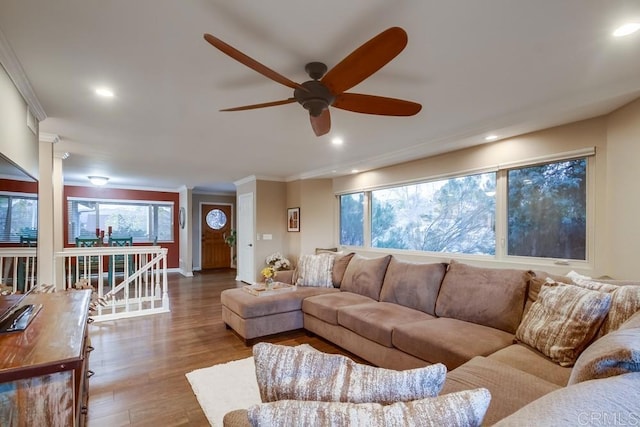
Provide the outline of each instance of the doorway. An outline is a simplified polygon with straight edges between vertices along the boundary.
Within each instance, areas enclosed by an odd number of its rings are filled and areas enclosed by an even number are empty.
[[[232,218],[231,205],[213,204],[201,204],[201,268],[206,269],[227,268],[231,267],[231,249],[225,241],[225,237],[231,234]]]

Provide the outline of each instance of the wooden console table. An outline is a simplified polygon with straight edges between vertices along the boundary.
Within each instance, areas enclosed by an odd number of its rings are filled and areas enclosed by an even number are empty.
[[[88,403],[88,353],[92,350],[88,341],[88,312],[91,290],[31,294],[24,298],[24,304],[43,304],[42,308],[25,331],[0,334],[0,426],[85,426]]]

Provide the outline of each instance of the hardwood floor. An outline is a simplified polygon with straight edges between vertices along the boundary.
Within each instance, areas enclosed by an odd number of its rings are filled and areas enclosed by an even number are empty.
[[[197,273],[192,279],[176,274],[169,274],[169,292],[171,313],[91,324],[89,332],[94,350],[90,357],[90,369],[96,373],[90,380],[89,427],[142,426],[205,426],[209,425],[185,376],[189,371],[251,356],[252,352],[233,331],[226,329],[221,319],[220,292],[225,289],[240,286],[235,280],[235,269],[221,272]],[[321,338],[307,336],[303,330],[268,337],[265,341],[289,345],[307,343],[324,352],[349,354]]]

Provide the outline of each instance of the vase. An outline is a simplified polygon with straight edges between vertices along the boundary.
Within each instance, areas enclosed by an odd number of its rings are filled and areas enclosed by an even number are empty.
[[[270,277],[265,279],[265,285],[266,289],[272,289],[274,284],[274,279]]]

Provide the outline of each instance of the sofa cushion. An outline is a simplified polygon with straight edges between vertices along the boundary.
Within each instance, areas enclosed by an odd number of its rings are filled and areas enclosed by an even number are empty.
[[[547,426],[626,425],[626,426],[637,425],[640,421],[640,373],[629,373],[604,379],[587,381],[553,391],[526,405],[511,415],[498,422],[495,427]]]
[[[572,371],[571,367],[562,367],[540,352],[525,344],[520,343],[509,346],[487,356],[488,359],[495,360],[513,367],[560,386],[566,386]]]
[[[365,258],[356,254],[351,259],[345,271],[341,286],[342,290],[351,292],[366,296],[375,300],[379,299],[380,292],[385,274],[391,255],[377,258]]]
[[[443,363],[451,370],[457,367],[476,356],[485,356],[512,344],[514,335],[497,329],[455,319],[445,318],[435,319],[409,323],[396,326],[393,332],[392,339],[393,344],[396,348],[428,362],[434,363],[438,362]]]
[[[630,372],[640,372],[640,310],[617,330],[602,337],[586,348],[578,358],[572,371],[568,384],[573,384],[593,379],[604,378]]]
[[[360,404],[336,402],[314,402],[289,400],[250,406],[246,414],[252,425],[277,427],[301,426],[373,426],[438,427],[444,425],[451,427],[472,427],[481,425],[491,398],[490,393],[485,389],[477,389],[437,397],[411,401],[394,403],[386,406],[374,403],[364,403]]]
[[[381,302],[373,302],[373,303],[353,305],[344,307],[338,309],[338,324],[364,337],[387,347],[393,347],[392,340],[392,332],[397,325],[423,320],[435,319],[435,317],[420,311],[405,307],[397,304]]]
[[[576,286],[556,283],[552,284],[547,283],[542,288],[536,301],[524,318],[516,333],[516,339],[538,350],[562,366],[572,366],[580,353],[594,336],[607,313],[611,303],[611,295],[583,288]]]
[[[476,357],[454,370],[449,372],[441,394],[450,393],[473,389],[480,387],[487,388],[493,397],[485,417],[484,424],[489,425],[515,412],[523,406],[561,387],[556,385],[502,363],[482,357]]]
[[[296,284],[298,286],[325,287],[333,287],[332,271],[335,257],[331,254],[327,253],[322,253],[317,255],[310,255],[306,254],[301,256],[298,262]]]
[[[527,283],[531,275],[528,271],[519,270],[482,268],[470,266],[456,261],[452,261],[444,278],[436,304],[436,315],[443,317],[449,317],[499,329],[511,333],[515,332],[521,319],[524,307]]]
[[[346,402],[358,403],[371,402],[386,404],[437,396],[441,389],[446,375],[446,367],[440,363],[421,368],[400,371],[385,369],[357,363],[342,355],[323,353],[302,348],[264,343],[258,343],[253,348],[257,381],[262,401],[267,402],[290,399],[297,400]]]
[[[333,286],[337,288],[341,287],[342,281],[347,267],[350,261],[355,254],[354,251],[350,253],[346,254],[339,253],[335,254],[334,267],[333,265],[332,274]]]
[[[412,263],[400,261],[393,256],[389,263],[384,279],[380,295],[380,301],[394,303],[435,315],[435,307],[440,287],[446,271],[446,265],[441,263]]]
[[[376,301],[371,298],[355,293],[341,291],[335,290],[338,292],[328,293],[322,295],[312,296],[305,299],[302,303],[302,311],[323,321],[334,325],[338,325],[338,317],[337,312],[339,308],[350,305],[371,303]]]
[[[338,292],[338,290],[331,288],[298,288],[294,291],[266,296],[255,296],[239,288],[225,290],[221,292],[221,304],[226,307],[244,319],[259,317],[280,313],[301,310],[302,304],[304,299],[311,296]]]

